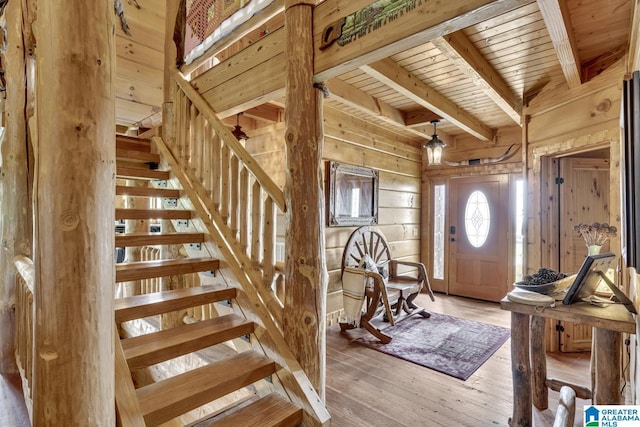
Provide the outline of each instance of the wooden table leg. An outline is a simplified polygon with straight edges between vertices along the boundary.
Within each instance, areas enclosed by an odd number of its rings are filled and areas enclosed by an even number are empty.
[[[612,405],[624,403],[620,392],[621,388],[621,333],[599,328],[594,328],[596,344],[596,354],[595,361],[596,381],[594,393],[594,403],[598,405]]]
[[[510,427],[531,427],[532,421],[531,373],[529,343],[529,330],[530,316],[525,314],[513,312],[511,314],[511,348],[513,391],[513,415],[509,422]]]
[[[533,404],[539,409],[543,410],[548,408],[548,389],[546,385],[547,373],[546,358],[545,341],[546,319],[537,315],[531,318],[530,333],[530,342],[532,381]]]

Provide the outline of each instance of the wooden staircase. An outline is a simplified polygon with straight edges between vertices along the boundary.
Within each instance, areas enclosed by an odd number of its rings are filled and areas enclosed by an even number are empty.
[[[239,338],[250,336],[259,326],[236,313],[230,313],[164,330],[116,340],[116,403],[119,425],[126,426],[158,425],[169,422],[173,425],[181,425],[177,417],[208,403],[274,375],[279,368],[278,364],[261,353],[252,349],[237,352],[231,356],[185,372],[136,388],[130,373]],[[115,300],[115,320],[118,327],[124,322],[221,302],[233,302],[237,297],[237,288],[205,285],[127,297]],[[260,396],[255,396],[209,418],[198,422],[197,426],[234,426],[249,425],[272,426],[299,426],[304,418],[302,409],[277,392],[275,387],[260,387]],[[202,272],[216,272],[220,266],[220,260],[209,257],[165,259],[116,264],[116,283]],[[169,179],[169,172],[154,169],[160,162],[159,156],[152,153],[149,141],[116,136],[117,174],[119,178],[140,180]],[[143,232],[116,234],[115,241],[117,247],[164,245],[178,245],[205,242],[207,237],[202,233],[190,231],[186,232]],[[176,208],[169,209],[116,209],[116,219],[194,219],[193,211]],[[180,190],[161,188],[116,185],[116,194],[137,197],[161,197],[176,199],[180,197]]]

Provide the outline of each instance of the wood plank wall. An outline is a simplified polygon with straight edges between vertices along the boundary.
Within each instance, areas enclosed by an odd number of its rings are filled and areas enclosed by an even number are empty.
[[[542,225],[551,223],[549,196],[552,190],[547,185],[549,178],[544,176],[544,158],[558,157],[606,147],[610,148],[611,179],[610,186],[610,214],[609,223],[616,226],[620,231],[620,133],[619,122],[621,91],[624,75],[623,60],[618,65],[608,70],[588,83],[572,90],[561,87],[551,90],[537,98],[525,109],[525,114],[529,117],[527,142],[528,191],[527,202],[527,222],[528,226],[527,259],[528,268],[530,272],[551,262],[548,258],[549,249],[555,248],[558,243],[554,237],[555,233]],[[611,240],[610,248],[615,252],[620,253],[620,241],[619,236]]]
[[[554,268],[555,262],[549,254],[556,253],[559,245],[552,206],[555,195],[553,181],[555,174],[545,168],[545,162],[552,162],[551,158],[580,153],[609,146],[610,160],[609,222],[620,230],[621,212],[620,185],[620,135],[619,120],[622,85],[624,75],[623,60],[588,83],[571,90],[561,86],[545,92],[531,102],[524,112],[529,119],[526,133],[528,193],[526,203],[527,224],[526,265],[529,273],[534,272],[541,266]],[[547,351],[557,351],[558,347],[553,322],[547,322]],[[620,235],[610,240],[610,251],[621,254]],[[624,279],[618,277],[618,284]]]
[[[399,136],[388,129],[376,126],[355,117],[345,115],[329,105],[325,105],[324,114],[325,139],[323,156],[324,160],[374,168],[380,172],[379,199],[379,227],[387,239],[393,256],[409,261],[418,261],[420,257],[420,235],[421,177],[421,149],[412,144],[410,140]],[[342,308],[341,267],[343,250],[350,235],[357,227],[327,227],[325,231],[325,242],[329,282],[327,308],[329,324],[337,322]],[[284,124],[278,124],[253,132],[247,143],[247,148],[278,185],[284,185]],[[279,239],[284,237],[279,226]]]

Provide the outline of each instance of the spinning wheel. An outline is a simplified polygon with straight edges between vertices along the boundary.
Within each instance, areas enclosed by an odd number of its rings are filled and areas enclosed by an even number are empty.
[[[370,226],[364,226],[355,230],[350,237],[344,250],[342,263],[343,285],[343,298],[345,302],[345,313],[348,303],[353,307],[354,299],[360,297],[365,305],[364,313],[359,318],[359,325],[341,323],[342,330],[362,326],[385,343],[392,339],[372,326],[370,320],[383,312],[386,319],[393,325],[403,311],[408,315],[419,314],[427,319],[431,314],[412,303],[424,286],[433,301],[434,297],[430,287],[425,267],[422,263],[401,261],[393,259],[387,242],[384,236],[377,228]],[[354,279],[354,275],[361,275],[367,284],[362,292],[352,292],[351,285]],[[407,272],[399,275],[399,267]]]
[[[391,260],[391,254],[387,243],[383,235],[376,229],[370,226],[365,226],[357,229],[353,232],[348,241],[343,254],[342,268],[348,267],[359,267],[364,257],[368,255],[372,258],[376,266],[382,270]]]

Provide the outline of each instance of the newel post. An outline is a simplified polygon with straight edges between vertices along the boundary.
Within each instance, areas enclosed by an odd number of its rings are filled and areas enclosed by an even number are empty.
[[[283,320],[285,338],[319,395],[324,401],[325,389],[326,346],[325,333],[326,296],[328,279],[325,260],[324,225],[324,203],[322,173],[322,154],[323,140],[322,117],[322,93],[313,87],[313,50],[312,15],[314,3],[303,0],[286,0],[285,4],[286,54],[286,65],[287,69],[285,118],[286,124],[285,140],[287,157],[286,168],[285,200],[287,209],[285,287],[284,316]]]
[[[26,111],[27,107],[25,48],[23,34],[23,5],[19,2],[8,2],[5,8],[3,18],[6,30],[7,44],[2,60],[5,67],[6,89],[6,97],[4,101],[4,115],[2,124],[5,128],[4,136],[1,141],[0,162],[1,173],[0,178],[0,249],[0,373],[17,373],[14,351],[14,320],[13,305],[15,301],[15,269],[13,265],[13,256],[21,254],[31,257],[31,223],[29,219],[28,168]]]
[[[37,426],[60,425],[115,426],[114,391],[114,255],[115,103],[114,99],[115,33],[113,0],[69,0],[63,2],[43,1],[38,3],[37,36],[37,119],[38,147],[36,153],[35,198],[35,237],[37,242],[34,259],[36,276],[35,301],[36,305],[33,400],[33,424]]]

